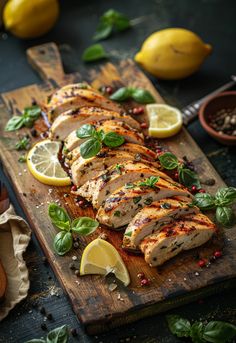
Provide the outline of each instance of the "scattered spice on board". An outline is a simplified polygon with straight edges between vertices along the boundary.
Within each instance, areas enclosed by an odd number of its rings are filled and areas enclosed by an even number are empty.
[[[220,134],[224,134],[229,135],[236,136],[236,107],[232,108],[228,108],[222,109],[213,114],[214,115],[209,116],[209,125],[216,131]]]

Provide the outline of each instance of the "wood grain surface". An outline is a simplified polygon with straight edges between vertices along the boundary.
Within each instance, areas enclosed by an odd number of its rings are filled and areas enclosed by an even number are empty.
[[[129,59],[116,66],[108,63],[97,69],[91,69],[89,74],[83,75],[76,74],[68,76],[64,75],[58,52],[54,44],[47,44],[28,51],[29,60],[45,80],[45,84],[28,86],[14,91],[2,94],[0,109],[1,118],[0,127],[0,154],[5,170],[12,182],[17,196],[25,212],[29,222],[45,252],[57,276],[72,302],[73,309],[88,332],[94,334],[171,308],[218,291],[233,284],[236,276],[235,258],[236,254],[235,227],[220,234],[203,247],[181,254],[158,269],[149,267],[144,261],[143,257],[126,253],[121,248],[122,233],[110,231],[103,227],[90,237],[80,238],[80,246],[63,257],[56,256],[52,248],[52,241],[58,230],[52,226],[47,215],[48,202],[57,201],[68,210],[72,217],[77,217],[81,215],[94,216],[93,208],[89,207],[84,209],[78,207],[73,196],[69,194],[69,187],[49,187],[41,184],[30,175],[24,164],[17,162],[20,153],[14,150],[14,144],[23,133],[29,133],[29,129],[23,129],[16,133],[4,133],[4,126],[12,114],[16,114],[35,100],[41,104],[55,87],[71,82],[84,80],[91,83],[93,87],[98,88],[103,85],[111,85],[115,87],[122,85],[129,85],[142,87],[151,91],[157,102],[164,102],[150,82],[138,68]],[[108,286],[115,278],[111,276],[105,278],[97,276],[76,277],[68,267],[72,256],[77,256],[76,264],[79,264],[82,252],[87,243],[98,236],[100,232],[107,232],[109,240],[118,250],[127,265],[131,278],[131,285],[126,288],[117,282],[118,286],[114,292],[109,291]],[[187,156],[194,164],[202,180],[212,178],[216,179],[216,185],[209,187],[204,187],[208,191],[214,193],[218,187],[226,185],[184,128],[178,135],[170,139],[159,142],[180,157]],[[201,269],[197,266],[197,257],[210,257],[215,249],[219,248],[223,249],[223,257],[207,268]],[[151,281],[150,287],[140,288],[137,275],[142,270]],[[44,123],[40,119],[36,124],[36,128],[39,132],[46,129]],[[139,121],[145,121],[145,117],[139,116]],[[32,143],[42,138],[32,138]],[[130,102],[127,107],[134,105]],[[50,80],[46,80],[48,74]],[[58,71],[55,76],[54,70]]]

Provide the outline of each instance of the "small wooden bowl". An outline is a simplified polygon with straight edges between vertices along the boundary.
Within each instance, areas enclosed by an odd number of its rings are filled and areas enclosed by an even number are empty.
[[[202,105],[200,108],[199,113],[199,118],[200,122],[203,127],[208,133],[208,134],[221,143],[225,145],[236,145],[236,136],[232,136],[225,134],[220,134],[212,128],[209,124],[209,116],[212,115],[218,111],[225,108],[235,108],[236,106],[236,91],[227,91],[229,92],[224,92],[219,94],[212,97],[204,103]]]

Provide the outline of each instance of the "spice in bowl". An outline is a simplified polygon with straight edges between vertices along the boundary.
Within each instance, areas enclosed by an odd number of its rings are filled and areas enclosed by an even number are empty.
[[[216,131],[220,134],[224,134],[229,135],[236,136],[236,107],[232,108],[224,108],[219,110],[215,113],[214,114],[209,116],[209,125]]]

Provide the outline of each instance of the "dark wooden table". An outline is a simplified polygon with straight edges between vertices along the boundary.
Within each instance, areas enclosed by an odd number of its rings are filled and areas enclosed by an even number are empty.
[[[65,68],[68,73],[89,67],[82,64],[80,57],[84,48],[89,45],[99,17],[107,8],[114,8],[126,14],[131,18],[137,18],[142,17],[143,21],[132,29],[122,34],[116,35],[103,43],[105,47],[111,54],[114,61],[120,58],[132,57],[146,37],[154,31],[168,27],[184,27],[196,32],[208,43],[213,45],[213,54],[208,59],[198,73],[188,79],[172,82],[152,80],[162,95],[169,104],[182,107],[206,94],[229,80],[230,75],[236,72],[236,47],[235,43],[236,33],[235,17],[236,7],[236,1],[210,0],[201,1],[187,0],[154,0],[144,1],[140,0],[118,1],[87,0],[82,1],[74,0],[66,0],[61,5],[61,17],[54,29],[47,35],[40,39],[28,41],[21,41],[9,35],[0,33],[0,92],[6,91],[40,81],[26,61],[25,49],[31,46],[50,41],[54,41],[59,44]],[[63,292],[50,267],[44,262],[42,251],[34,236],[25,255],[29,271],[31,286],[27,299],[17,306],[0,325],[0,343],[22,343],[33,338],[45,336],[46,332],[42,330],[41,324],[45,323],[48,331],[65,323],[71,328],[76,328],[78,334],[76,338],[71,338],[71,342],[101,342],[108,343],[123,342],[172,343],[181,341],[170,334],[167,327],[164,315],[155,316],[99,336],[91,337],[86,335],[77,320],[66,297]],[[179,314],[190,319],[201,320],[226,320],[236,324],[236,293],[233,289],[182,307],[170,312]],[[220,145],[208,136],[201,127],[197,120],[188,127],[189,131],[228,185],[236,186],[236,158],[235,149]],[[0,178],[4,180],[10,192],[11,199],[20,215],[24,216],[16,200],[10,185],[0,168]],[[44,306],[47,312],[52,314],[53,320],[48,320],[39,310],[39,306]]]

